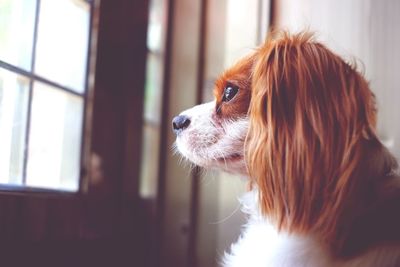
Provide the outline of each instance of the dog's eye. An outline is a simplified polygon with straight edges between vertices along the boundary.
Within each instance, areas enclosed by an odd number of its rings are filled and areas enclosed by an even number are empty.
[[[224,92],[222,100],[224,102],[229,102],[237,93],[239,89],[240,88],[234,85],[227,85],[224,90]]]

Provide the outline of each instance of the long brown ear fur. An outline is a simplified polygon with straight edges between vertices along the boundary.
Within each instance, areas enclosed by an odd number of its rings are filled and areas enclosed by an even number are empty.
[[[383,178],[396,167],[395,162],[378,140],[375,133],[376,113],[374,96],[364,78],[352,67],[321,44],[314,41],[310,33],[291,35],[284,33],[277,38],[271,39],[258,51],[258,61],[255,66],[252,84],[252,95],[250,107],[250,126],[246,144],[246,156],[250,176],[258,186],[260,193],[260,201],[262,212],[282,230],[300,233],[314,233],[327,242],[335,240],[334,246],[340,250],[348,236],[351,224],[378,201],[381,184],[386,183],[389,178]]]

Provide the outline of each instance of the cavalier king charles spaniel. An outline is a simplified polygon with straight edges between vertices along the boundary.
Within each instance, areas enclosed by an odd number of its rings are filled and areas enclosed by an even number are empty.
[[[235,267],[298,266],[321,267],[329,266],[342,267],[390,267],[400,266],[400,177],[396,160],[378,139],[376,129],[377,112],[374,97],[365,78],[352,66],[314,39],[312,34],[305,32],[294,35],[281,33],[269,38],[265,44],[224,72],[215,82],[215,100],[186,110],[172,120],[173,128],[177,135],[176,146],[181,154],[196,165],[206,168],[215,168],[249,177],[250,191],[241,199],[244,211],[249,214],[249,220],[238,240],[223,259],[223,266]]]

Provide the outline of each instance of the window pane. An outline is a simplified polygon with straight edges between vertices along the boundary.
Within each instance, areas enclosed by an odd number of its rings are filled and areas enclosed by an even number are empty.
[[[24,154],[25,134],[28,96],[29,80],[23,77],[0,68],[0,152],[0,183],[15,184],[22,184]]]
[[[36,4],[36,0],[0,0],[0,60],[17,66],[30,71],[31,61],[31,57],[33,40],[34,24]]]
[[[144,142],[142,148],[142,158],[140,188],[140,195],[143,197],[155,198],[157,196],[158,168],[158,161],[161,117],[162,98],[163,66],[163,61],[167,20],[166,11],[166,5],[167,1],[157,0],[151,0],[150,5],[149,24],[148,28],[147,45],[149,52],[147,55],[147,65],[145,87],[145,92],[144,115],[145,123],[143,127],[143,136]]]
[[[167,1],[154,0],[150,1],[150,6],[149,23],[148,28],[147,45],[150,51],[163,51],[164,42],[165,26],[167,24],[165,12],[166,12],[166,5]]]
[[[161,85],[162,87],[162,62],[160,56],[155,54],[149,53],[147,57],[147,66],[145,86],[145,113],[144,115],[146,120],[159,124],[160,122],[161,103],[162,95],[161,97],[162,90]]]
[[[72,191],[76,191],[79,187],[81,142],[82,130],[83,106],[83,98],[69,94],[41,83],[35,83],[33,89],[33,94],[28,156],[27,177],[26,184],[29,186],[49,188]]]
[[[158,170],[157,166],[159,150],[159,135],[160,130],[158,127],[154,127],[154,125],[145,124],[143,129],[143,135],[144,143],[142,149],[142,167],[141,174],[140,195],[143,197],[156,197],[157,193],[158,177]]]
[[[78,92],[83,92],[85,87],[86,66],[88,50],[90,11],[89,4],[82,0],[41,0],[36,53],[35,71],[39,75],[77,91]]]

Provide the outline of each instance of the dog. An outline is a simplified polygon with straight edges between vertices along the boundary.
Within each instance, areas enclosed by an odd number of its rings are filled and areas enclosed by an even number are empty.
[[[241,199],[244,211],[249,214],[248,222],[238,240],[222,260],[222,265],[228,267],[304,266],[311,267],[336,266],[391,267],[400,266],[400,178],[397,161],[378,139],[376,129],[377,112],[375,98],[366,80],[353,64],[349,64],[315,39],[312,33],[304,32],[293,34],[284,32],[271,34],[263,45],[228,69],[216,80],[214,92],[215,100],[184,111],[173,119],[172,126],[177,136],[176,147],[183,157],[201,167],[218,169],[248,177],[250,191]]]

